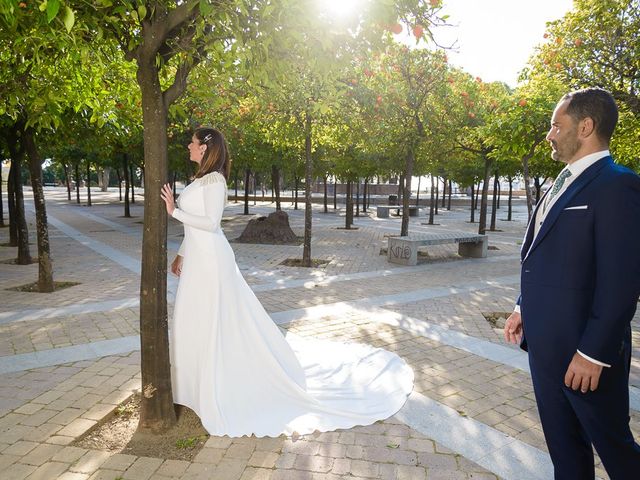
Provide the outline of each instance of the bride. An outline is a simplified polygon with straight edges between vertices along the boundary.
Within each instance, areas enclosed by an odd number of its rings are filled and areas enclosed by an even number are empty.
[[[361,344],[346,344],[299,337],[289,333],[285,337],[264,309],[242,276],[236,264],[234,253],[221,229],[220,223],[227,196],[226,184],[230,169],[230,157],[223,134],[213,128],[198,128],[189,145],[190,159],[199,165],[195,178],[183,191],[175,208],[171,186],[165,185],[161,192],[168,214],[184,224],[184,239],[170,270],[180,277],[170,329],[171,370],[174,402],[195,410],[210,435],[238,437],[253,434],[260,437],[311,433],[367,425],[393,415],[402,407],[413,387],[413,371],[401,358],[391,352]]]

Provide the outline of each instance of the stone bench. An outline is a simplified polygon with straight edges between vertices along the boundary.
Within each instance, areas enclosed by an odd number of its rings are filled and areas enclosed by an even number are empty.
[[[486,258],[488,249],[488,235],[471,234],[460,232],[443,232],[441,233],[417,234],[412,234],[405,236],[388,237],[387,259],[390,262],[403,265],[417,265],[418,248],[422,246],[458,243],[458,253],[462,256],[476,258]]]
[[[377,205],[376,208],[378,218],[389,218],[389,210],[396,210],[396,214],[400,216],[400,210],[402,210],[402,205]],[[409,206],[409,217],[419,216],[419,207],[414,205],[415,206]]]

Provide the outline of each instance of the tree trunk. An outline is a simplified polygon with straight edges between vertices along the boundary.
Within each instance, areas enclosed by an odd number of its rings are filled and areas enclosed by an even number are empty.
[[[323,199],[324,213],[328,213],[328,185],[327,187],[328,179],[328,174],[325,174],[324,179],[324,190]]]
[[[124,152],[123,159],[123,167],[125,179],[125,186],[124,209],[124,218],[131,218],[130,207],[130,183],[131,185],[130,172],[128,158],[128,154]]]
[[[76,189],[76,203],[78,204],[82,203],[80,201],[80,181],[79,166],[79,162],[76,162],[74,166],[75,168],[75,172],[74,170],[75,175]]]
[[[118,183],[119,201],[122,201],[122,177],[119,168],[116,168],[116,172]]]
[[[338,178],[334,177],[333,186],[334,186],[333,193],[333,209],[336,210],[337,208],[337,179]]]
[[[71,191],[70,180],[69,169],[68,165],[65,161],[63,164],[63,168],[65,180],[65,182],[67,190],[67,196],[69,203],[71,200]]]
[[[526,199],[527,203],[528,216],[529,222],[533,212],[533,197],[530,184],[529,165],[529,159],[534,155],[526,155],[522,157],[523,173],[523,179],[525,186]]]
[[[451,210],[451,206],[452,188],[452,180],[449,180],[448,183],[448,195],[447,210],[449,211]]]
[[[433,226],[434,222],[434,215],[435,211],[434,198],[434,179],[432,174],[431,177],[430,199],[429,206],[429,217],[428,224]]]
[[[353,224],[353,213],[354,215],[353,206],[353,199],[352,195],[353,183],[351,179],[348,179],[346,185],[346,198],[345,226],[346,229],[350,229]]]
[[[494,179],[494,182],[492,208],[490,228],[490,231],[496,231],[496,217],[498,201],[498,172],[496,171]]]
[[[403,194],[404,182],[404,175],[400,175],[399,180],[396,205],[402,205]]]
[[[471,210],[470,223],[475,223],[475,194],[474,196],[475,190],[475,182],[472,182],[471,187]]]
[[[243,214],[245,215],[249,215],[249,194],[250,188],[251,172],[249,168],[245,168],[245,172],[244,189],[245,189],[244,196],[244,210]]]
[[[438,210],[439,204],[439,177],[435,176],[435,191],[434,210],[435,216],[439,214]]]
[[[144,177],[144,212],[140,296],[140,324],[142,388],[139,431],[162,432],[174,425],[176,421],[172,395],[168,333],[167,301],[167,215],[160,195],[162,186],[168,181],[167,105],[161,89],[156,62],[156,55],[144,49],[138,60],[137,79],[142,94],[144,153],[146,169]],[[134,196],[134,179],[131,175],[132,203]]]
[[[297,210],[298,208],[298,199],[299,179],[297,175],[298,174],[295,174],[294,179],[294,185],[295,189],[293,201],[294,205],[294,209]]]
[[[485,167],[484,172],[482,193],[481,202],[479,224],[478,234],[484,234],[486,230],[487,213],[488,205],[488,188],[491,169],[494,161],[485,155]]]
[[[281,211],[280,185],[280,173],[279,169],[276,165],[272,165],[272,177],[273,193],[275,197],[276,211]]]
[[[257,192],[258,178],[258,174],[254,172],[252,176],[252,180],[253,180],[252,184],[253,190],[253,206],[257,205]]]
[[[39,153],[35,144],[34,133],[33,129],[27,128],[23,133],[23,139],[29,159],[29,165],[33,195],[36,212],[36,221],[38,252],[38,291],[42,293],[49,293],[54,291],[53,271],[50,253],[50,248],[48,230],[46,207],[42,183],[42,162]]]
[[[22,181],[22,170],[21,166],[24,155],[25,146],[24,139],[19,148],[18,145],[17,128],[11,128],[8,140],[9,151],[11,158],[11,165],[9,175],[9,190],[10,228],[10,237],[13,229],[15,237],[9,244],[18,247],[18,254],[16,260],[16,264],[25,265],[32,263],[29,246],[29,237],[24,206],[24,199]],[[13,203],[11,200],[13,196]],[[13,213],[11,210],[13,206]]]
[[[102,179],[101,191],[103,192],[107,192],[108,190],[109,183],[110,179],[110,167],[105,167],[102,171],[101,177]]]
[[[312,226],[312,207],[311,186],[313,170],[311,126],[312,122],[311,116],[309,110],[305,114],[305,216],[304,239],[302,264],[306,267],[311,267],[311,248]]]
[[[536,204],[538,204],[541,196],[541,187],[544,182],[545,181],[541,182],[539,177],[535,177],[534,179],[534,183],[536,199]]]
[[[356,207],[356,211],[355,216],[358,217],[360,216],[360,181],[359,177],[356,181],[356,201],[355,203]]]
[[[90,162],[87,158],[86,162],[86,166],[87,190],[87,204],[88,206],[92,206],[91,196],[90,179]]]
[[[409,203],[411,191],[411,181],[413,173],[414,163],[414,155],[413,146],[411,146],[408,151],[405,164],[403,200],[403,211],[401,229],[401,236],[407,236],[409,233]]]
[[[130,184],[131,194],[130,199],[131,203],[135,204],[135,189],[134,191],[135,185],[135,178],[133,165],[129,164],[130,178]]]
[[[14,247],[18,246],[18,235],[16,211],[16,204],[15,183],[13,179],[15,168],[15,161],[12,159],[7,182],[7,189],[9,221],[9,246]]]
[[[364,187],[362,205],[362,212],[366,214],[368,206],[367,200],[368,202],[369,188],[369,178],[365,176]]]
[[[237,169],[235,170],[234,179],[235,198],[235,202],[233,203],[238,203],[238,188],[239,174]]]
[[[416,198],[416,202],[415,204],[418,208],[419,206],[419,198],[421,182],[421,176],[418,177],[417,193]]]
[[[501,193],[501,184],[498,177],[496,175],[497,189],[497,202],[496,207],[498,210],[502,207],[500,207]]]
[[[446,206],[446,198],[448,193],[450,194],[450,192],[448,192],[447,186],[447,177],[443,177],[443,190],[442,203],[441,207],[444,209]]]
[[[509,184],[508,205],[508,214],[507,221],[512,221],[512,203],[513,183],[513,178],[509,176],[508,180]]]

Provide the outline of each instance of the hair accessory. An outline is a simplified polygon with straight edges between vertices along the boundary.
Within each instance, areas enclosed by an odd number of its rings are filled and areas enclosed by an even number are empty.
[[[205,143],[212,139],[213,135],[213,134],[209,133],[211,134],[207,134],[203,140],[203,143]]]

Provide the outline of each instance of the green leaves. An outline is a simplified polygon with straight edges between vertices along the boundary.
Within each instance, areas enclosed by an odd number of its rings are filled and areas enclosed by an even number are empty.
[[[48,0],[42,5],[46,5],[46,8],[47,20],[49,23],[55,18],[58,13],[60,6],[60,1],[58,0]]]
[[[71,30],[73,27],[75,23],[75,16],[73,10],[68,6],[65,7],[65,12],[63,18],[63,22],[67,32],[71,32]]]

